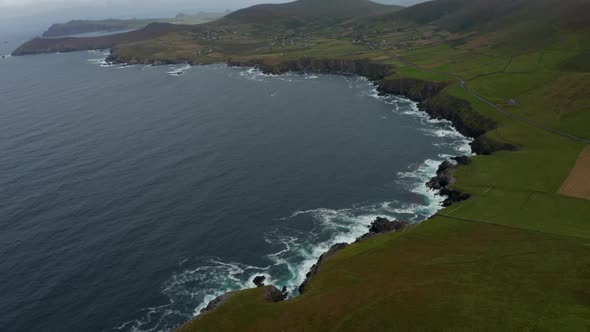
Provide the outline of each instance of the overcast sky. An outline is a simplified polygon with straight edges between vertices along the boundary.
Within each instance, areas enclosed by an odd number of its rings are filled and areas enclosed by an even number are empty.
[[[47,16],[55,18],[73,19],[77,18],[138,17],[170,16],[179,12],[220,11],[227,9],[234,10],[262,2],[267,3],[287,2],[291,0],[0,0],[0,19],[13,19],[23,17],[32,17]],[[376,0],[387,3],[402,3],[409,0]]]
[[[152,15],[172,15],[180,11],[217,11],[227,9],[236,9],[254,4],[261,0],[137,0],[17,0],[0,0],[0,17],[7,18],[15,18],[15,17],[48,15],[57,17],[78,15],[70,18],[98,18],[107,16],[120,17],[144,17]],[[264,2],[281,2],[281,0],[268,0]]]

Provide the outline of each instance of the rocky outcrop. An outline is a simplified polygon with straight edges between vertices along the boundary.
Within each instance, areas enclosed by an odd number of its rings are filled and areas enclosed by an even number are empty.
[[[456,203],[467,200],[471,197],[470,195],[456,190],[452,190],[446,187],[442,189],[441,188],[440,195],[445,196],[447,197],[445,201],[442,203],[443,207],[448,207]]]
[[[469,199],[470,195],[454,190],[448,188],[457,181],[453,174],[460,164],[458,161],[455,162],[447,160],[440,165],[435,176],[426,184],[428,188],[438,191],[439,195],[447,197],[443,204],[445,208],[455,203]],[[465,157],[456,157],[460,162],[464,164],[469,162],[469,159]]]
[[[257,276],[253,279],[253,283],[258,287],[263,287],[265,285],[264,283],[266,279],[266,277],[261,275],[262,276]]]
[[[378,217],[369,227],[369,233],[380,234],[391,232],[399,231],[405,228],[409,224],[406,222],[395,220],[396,221],[391,221],[386,218]]]
[[[420,110],[426,112],[433,118],[451,121],[456,129],[462,134],[469,137],[476,138],[496,128],[496,123],[492,120],[474,111],[470,103],[464,100],[445,94],[439,94],[419,104]]]
[[[408,222],[396,220],[392,221],[386,218],[378,217],[369,227],[369,232],[358,238],[355,243],[357,243],[376,236],[382,234],[393,232],[398,232],[404,230],[409,224]]]
[[[442,163],[439,167],[437,171],[436,176],[432,178],[428,183],[427,181],[427,187],[434,190],[439,190],[455,183],[456,180],[453,174],[458,165],[452,162],[447,160]]]
[[[275,303],[283,301],[287,298],[288,294],[285,287],[284,287],[282,291],[277,288],[274,286],[269,286],[265,294],[265,298],[268,302],[273,303]]]
[[[497,124],[492,120],[482,115],[474,110],[468,101],[445,94],[439,94],[420,103],[419,108],[434,118],[447,120],[452,122],[454,127],[462,134],[475,139],[471,144],[472,151],[479,155],[488,155],[498,151],[505,150],[511,151],[517,149],[513,145],[496,141],[484,134],[498,127]]]
[[[207,306],[200,311],[201,314],[212,311],[216,309],[223,304],[235,294],[235,292],[229,292],[220,296],[209,302]]]
[[[467,165],[471,164],[471,159],[467,156],[458,156],[450,158],[455,161],[459,165]]]
[[[517,147],[511,144],[497,141],[491,138],[486,135],[481,135],[474,140],[471,145],[473,152],[479,155],[490,155],[498,151],[513,151],[517,149]]]
[[[388,78],[378,82],[378,91],[382,94],[389,94],[402,95],[414,101],[421,102],[425,101],[440,93],[444,88],[448,86],[448,83],[444,82],[435,82],[417,79],[407,78]]]

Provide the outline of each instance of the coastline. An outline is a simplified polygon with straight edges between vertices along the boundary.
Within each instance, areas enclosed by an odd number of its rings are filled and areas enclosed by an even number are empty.
[[[475,127],[470,127],[462,122],[460,117],[456,115],[452,109],[442,107],[438,108],[428,104],[430,99],[440,94],[448,84],[445,83],[411,79],[388,80],[384,77],[391,72],[393,68],[370,65],[367,61],[352,62],[335,60],[327,60],[315,62],[294,62],[289,66],[268,66],[261,62],[237,62],[229,60],[225,64],[231,67],[258,69],[262,74],[276,76],[292,72],[300,74],[322,74],[353,75],[364,78],[373,84],[379,98],[390,97],[405,98],[417,104],[417,111],[426,114],[429,119],[446,121],[450,122],[455,130],[465,137],[471,139],[470,145],[472,152],[472,156],[460,155],[453,156],[439,163],[436,170],[424,185],[435,196],[441,197],[440,206],[438,210],[425,220],[433,218],[437,212],[455,203],[468,199],[470,196],[449,188],[456,180],[453,175],[455,170],[460,166],[469,164],[473,154],[490,154],[498,150],[486,148],[481,150],[478,140],[488,131],[495,128],[495,124],[490,124],[488,119],[483,120],[489,128],[485,130]],[[284,288],[280,289],[275,285],[271,284],[267,285],[263,283],[255,286],[253,280],[249,280],[252,287],[223,293],[200,306],[195,310],[195,315],[189,322],[197,319],[216,310],[234,296],[248,289],[256,287],[265,289],[265,298],[268,303],[275,303],[290,299],[289,294],[292,290]],[[306,275],[305,281],[298,286],[299,296],[305,292],[305,287],[319,271],[324,260],[350,245],[356,244],[389,232],[400,232],[413,225],[402,221],[394,220],[393,223],[402,223],[404,227],[396,227],[392,230],[377,232],[369,230],[351,243],[336,243],[321,255],[315,264],[307,271],[303,271]],[[122,61],[115,61],[109,56],[105,62],[133,65]],[[165,64],[186,64],[186,62],[168,62]],[[147,63],[153,65],[162,65],[162,63]],[[269,276],[259,275],[268,279]],[[418,90],[413,88],[420,85]],[[200,64],[187,64],[191,66]]]
[[[410,78],[387,78],[395,72],[394,67],[372,63],[368,60],[319,59],[303,58],[304,59],[268,62],[264,59],[236,60],[229,59],[224,62],[230,67],[251,68],[267,75],[277,76],[292,72],[300,74],[319,74],[355,75],[366,79],[373,84],[380,98],[391,96],[405,98],[417,104],[417,111],[426,114],[429,119],[449,121],[460,134],[472,140],[470,144],[472,155],[488,155],[500,150],[511,150],[513,147],[496,143],[484,135],[497,127],[495,122],[475,112],[468,102],[443,94],[444,89],[450,85],[448,82],[439,82]],[[426,220],[433,218],[437,212],[453,204],[470,198],[470,196],[449,188],[456,180],[452,174],[459,166],[468,164],[471,156],[457,155],[441,162],[436,170],[424,185],[436,195],[443,198],[440,208]],[[318,260],[308,271],[303,271],[307,277],[298,288],[300,295],[304,293],[305,287],[319,271],[324,260],[352,244],[359,243],[379,235],[369,231],[351,243],[336,243],[321,255]],[[247,289],[226,292],[204,303],[195,310],[195,315],[189,322],[196,320],[214,311],[234,296]],[[182,64],[190,66],[205,64],[182,61],[151,61],[147,60],[136,62],[118,58],[113,51],[104,61],[108,64],[132,65],[136,64],[151,65],[159,65]],[[289,290],[284,287],[280,290],[276,285],[262,285],[265,289],[265,298],[268,303],[281,302],[288,299]],[[475,119],[475,121],[465,121],[466,117]],[[250,279],[251,287],[255,286]]]
[[[428,104],[430,100],[440,94],[447,85],[447,83],[413,79],[387,79],[386,77],[393,72],[394,68],[371,63],[365,60],[341,60],[321,59],[317,60],[303,59],[304,60],[275,64],[268,64],[262,61],[256,63],[248,62],[238,62],[227,60],[226,65],[243,68],[254,68],[267,75],[281,75],[289,72],[355,75],[360,77],[364,77],[372,83],[381,97],[394,96],[402,96],[417,103],[419,112],[423,112],[433,119],[450,121],[460,133],[475,140],[487,131],[476,127],[470,127],[462,122],[462,118],[455,113],[454,109],[446,105],[440,106]],[[221,295],[222,301],[217,298],[212,300],[213,303],[222,304],[229,298],[228,294],[235,294],[235,291]],[[117,60],[110,56],[104,61],[122,64],[127,64],[126,62]],[[274,294],[278,288],[272,286],[269,286]],[[169,64],[187,64],[184,62],[170,62]],[[330,249],[326,252],[333,254],[337,252]],[[318,263],[311,268],[317,270]],[[162,63],[150,63],[155,66]],[[274,302],[279,297],[272,297]],[[215,304],[210,310],[216,309]]]

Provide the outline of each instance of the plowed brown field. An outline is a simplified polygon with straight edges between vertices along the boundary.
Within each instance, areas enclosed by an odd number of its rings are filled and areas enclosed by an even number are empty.
[[[566,196],[586,199],[590,199],[590,145],[583,150],[570,174],[561,187],[559,193]]]

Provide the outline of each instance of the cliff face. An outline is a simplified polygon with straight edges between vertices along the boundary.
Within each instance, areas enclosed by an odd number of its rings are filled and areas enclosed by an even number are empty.
[[[373,63],[364,59],[356,59],[352,60],[344,59],[324,59],[303,58],[292,60],[271,61],[257,60],[240,61],[230,60],[228,62],[229,66],[255,67],[267,74],[282,74],[290,71],[297,72],[337,73],[358,75],[366,77],[372,80],[380,80],[394,70],[394,67]]]
[[[476,138],[491,130],[496,128],[496,124],[491,120],[480,114],[475,112],[467,101],[448,95],[436,95],[420,104],[420,109],[428,114],[432,117],[438,119],[443,119],[451,121],[460,133],[468,137]]]
[[[439,94],[444,88],[449,85],[445,82],[434,82],[409,78],[399,78],[395,79],[386,79],[379,82],[379,91],[383,93],[401,95],[405,96],[412,100],[419,102],[423,102]]]
[[[454,127],[463,135],[475,139],[471,144],[472,151],[479,155],[489,155],[495,152],[503,150],[514,150],[517,148],[511,144],[499,142],[489,137],[487,133],[497,128],[497,124],[492,120],[478,113],[474,110],[469,102],[446,94],[439,94],[427,99],[419,104],[419,108],[434,118],[447,120],[452,122]]]

